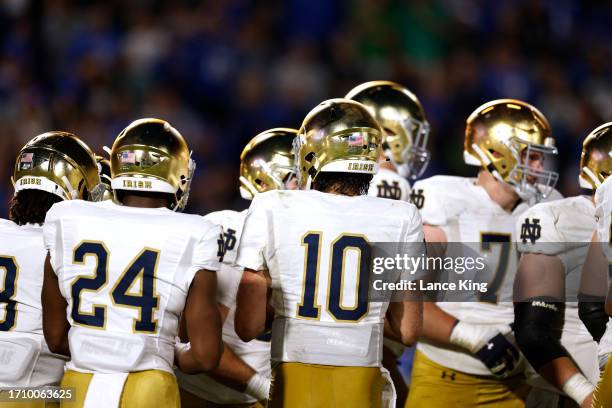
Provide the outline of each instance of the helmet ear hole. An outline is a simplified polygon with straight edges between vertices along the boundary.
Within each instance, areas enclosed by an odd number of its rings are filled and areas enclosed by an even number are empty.
[[[315,155],[314,151],[309,153],[303,158],[307,161],[310,162],[314,159]],[[304,169],[305,171],[305,168]]]

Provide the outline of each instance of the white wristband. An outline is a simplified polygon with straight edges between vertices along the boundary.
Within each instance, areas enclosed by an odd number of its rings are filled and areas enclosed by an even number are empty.
[[[475,353],[485,346],[489,340],[500,333],[504,335],[510,332],[511,328],[506,325],[490,325],[469,323],[461,321],[458,321],[451,332],[449,340],[451,344],[464,348],[473,353]]]
[[[255,373],[250,379],[244,392],[254,397],[259,401],[267,400],[269,396],[270,386],[270,379],[261,375],[259,373]]]
[[[187,351],[191,348],[190,342],[186,343],[182,343],[179,341],[177,341],[174,347],[175,355],[177,358],[182,354]]]
[[[581,373],[575,373],[565,382],[561,390],[581,406],[584,401],[594,390],[593,384],[588,381]]]

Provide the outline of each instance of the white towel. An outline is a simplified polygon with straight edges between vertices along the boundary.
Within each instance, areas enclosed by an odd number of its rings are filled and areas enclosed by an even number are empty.
[[[128,373],[123,373],[101,374],[95,373],[92,378],[89,385],[83,408],[119,408],[120,401],[124,385],[127,379]]]

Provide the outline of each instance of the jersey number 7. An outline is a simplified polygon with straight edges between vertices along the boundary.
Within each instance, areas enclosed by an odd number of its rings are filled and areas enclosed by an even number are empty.
[[[356,322],[360,320],[367,314],[369,306],[368,301],[369,272],[370,260],[370,245],[364,236],[346,233],[340,235],[332,242],[330,250],[328,294],[327,292],[327,311],[336,321],[347,322]],[[304,275],[302,301],[297,308],[297,318],[312,319],[318,320],[320,316],[320,307],[317,303],[317,297],[319,282],[319,276],[322,232],[308,232],[302,239],[302,244],[305,248]],[[344,283],[345,255],[349,248],[358,252],[358,272],[356,292],[356,302],[353,307],[343,307],[342,302],[342,296]]]
[[[157,331],[157,323],[153,315],[159,304],[159,298],[156,294],[155,287],[155,275],[158,263],[160,250],[145,247],[131,262],[123,272],[111,290],[111,298],[113,305],[135,308],[139,311],[139,319],[134,319],[133,326],[134,332],[153,333]],[[95,275],[85,277],[80,275],[72,282],[71,289],[72,304],[71,315],[74,322],[78,324],[103,329],[106,322],[106,305],[93,305],[92,312],[84,312],[80,310],[81,297],[84,291],[97,292],[108,284],[108,262],[109,252],[103,242],[83,241],[74,249],[73,258],[73,264],[84,264],[86,256],[93,256],[96,260]],[[140,282],[138,294],[130,293],[130,289],[139,278]]]
[[[492,281],[488,283],[487,291],[478,297],[481,302],[494,303],[498,303],[499,292],[505,277],[509,262],[512,242],[511,235],[504,233],[483,233],[481,235],[481,251],[486,252],[491,251],[493,245],[500,245],[500,253],[496,269]]]

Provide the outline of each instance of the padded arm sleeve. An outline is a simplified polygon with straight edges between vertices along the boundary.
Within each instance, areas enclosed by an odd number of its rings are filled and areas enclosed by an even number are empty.
[[[608,319],[605,309],[605,297],[578,293],[579,307],[579,315],[580,319],[584,324],[595,341],[599,342],[605,332]]]
[[[537,297],[514,303],[515,316],[514,329],[517,342],[520,349],[537,372],[546,364],[557,358],[570,356],[560,342],[564,320],[565,304],[546,297]]]

